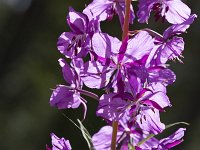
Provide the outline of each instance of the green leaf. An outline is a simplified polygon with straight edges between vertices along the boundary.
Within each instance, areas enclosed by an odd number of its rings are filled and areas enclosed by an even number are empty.
[[[87,143],[90,150],[94,150],[93,149],[92,139],[91,136],[87,130],[79,119],[76,120],[79,122],[79,123],[82,134]]]
[[[189,123],[183,122],[175,122],[177,123],[173,123],[165,126],[167,127],[164,129],[167,129],[171,127],[179,124],[190,125]]]
[[[150,134],[150,135],[138,143],[137,146],[140,146],[141,145],[151,138],[155,136],[154,134]]]
[[[92,140],[91,136],[87,130],[83,125],[81,121],[78,119],[77,120],[80,126],[80,127],[71,119],[65,114],[63,112],[63,116],[64,116],[73,124],[80,130],[82,134],[88,145],[89,149],[90,150],[94,150],[93,147]]]
[[[63,116],[65,117],[73,124],[80,130],[82,129],[73,121],[73,120],[69,118],[66,114],[62,113]]]
[[[135,150],[135,147],[133,146],[129,143],[128,145],[128,149],[131,150]]]

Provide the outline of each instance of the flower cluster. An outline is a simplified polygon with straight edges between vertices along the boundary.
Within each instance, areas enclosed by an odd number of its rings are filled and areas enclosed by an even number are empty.
[[[87,102],[82,95],[88,96],[98,100],[98,105],[96,115],[101,117],[109,124],[100,129],[99,132],[93,135],[92,140],[93,149],[98,150],[107,150],[111,148],[112,134],[114,128],[112,128],[112,122],[117,122],[118,126],[116,138],[116,147],[122,150],[134,149],[139,150],[167,150],[181,143],[184,135],[185,128],[181,128],[168,137],[160,140],[150,136],[159,134],[166,128],[165,124],[160,121],[160,113],[165,111],[165,107],[172,107],[165,88],[176,80],[176,74],[168,67],[167,61],[176,59],[181,62],[182,54],[184,47],[184,43],[183,38],[179,36],[186,31],[196,18],[196,14],[191,14],[190,8],[180,0],[139,0],[133,4],[138,4],[138,9],[135,15],[132,5],[128,6],[125,0],[94,0],[82,12],[78,12],[70,7],[66,19],[71,31],[62,33],[58,40],[57,44],[59,52],[65,56],[70,62],[70,65],[63,58],[59,59],[59,63],[62,69],[63,76],[66,82],[66,85],[59,85],[54,89],[50,99],[50,105],[59,108],[57,109],[77,108],[82,104],[84,108],[84,118],[86,117],[87,107]],[[156,20],[167,21],[172,25],[161,34],[148,28],[131,31],[121,40],[101,31],[100,24],[102,21],[111,20],[114,15],[118,15],[121,26],[123,31],[127,14],[128,23],[132,24],[136,17],[139,23],[147,23],[152,11]],[[52,132],[52,150],[70,150],[71,148],[68,140],[58,138]],[[105,91],[104,94],[99,97],[95,94],[91,92],[93,88]],[[130,10],[126,15],[126,8]],[[85,86],[91,90],[84,90]]]

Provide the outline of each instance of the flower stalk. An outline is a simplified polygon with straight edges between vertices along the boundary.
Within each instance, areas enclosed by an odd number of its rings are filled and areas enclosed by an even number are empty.
[[[122,39],[123,41],[128,34],[129,28],[130,11],[131,1],[131,0],[125,0],[126,9],[125,10],[125,16],[123,28]]]
[[[129,29],[129,25],[130,13],[131,0],[125,0],[125,7],[126,5],[125,12],[125,17],[123,26],[122,41],[128,36]],[[113,129],[112,134],[111,149],[112,150],[116,150],[116,147],[117,143],[116,145],[117,137],[118,125],[118,121],[113,121],[112,126]]]

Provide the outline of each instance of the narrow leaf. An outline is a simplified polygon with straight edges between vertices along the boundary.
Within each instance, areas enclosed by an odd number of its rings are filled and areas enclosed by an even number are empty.
[[[87,130],[79,119],[77,119],[78,123],[79,123],[82,134],[88,145],[89,149],[89,150],[93,150],[93,147],[92,140],[91,136]]]
[[[71,119],[66,115],[67,114],[62,113],[64,117],[65,117],[73,124],[81,131],[83,136],[87,143],[89,148],[89,150],[93,150],[93,144],[92,146],[91,136],[87,130],[83,125],[79,119],[78,120],[80,127]]]
[[[177,123],[173,123],[165,126],[167,127],[164,129],[167,129],[171,127],[179,124],[190,125],[189,123],[185,122],[175,122]]]
[[[138,143],[137,146],[140,146],[141,145],[151,138],[155,136],[154,134],[150,134],[150,135]]]

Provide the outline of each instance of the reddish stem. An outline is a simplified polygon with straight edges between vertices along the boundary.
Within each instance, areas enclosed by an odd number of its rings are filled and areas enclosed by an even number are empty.
[[[131,0],[125,0],[126,9],[125,10],[125,16],[123,28],[122,40],[124,40],[128,34],[129,28],[130,11]],[[118,121],[113,121],[112,125],[113,129],[112,136],[111,146],[111,150],[116,150],[116,148],[117,142],[116,144],[117,139],[118,123]]]
[[[128,35],[129,27],[130,12],[130,10],[131,0],[125,0],[126,9],[125,10],[125,16],[123,28],[122,40],[124,40],[127,35]]]

